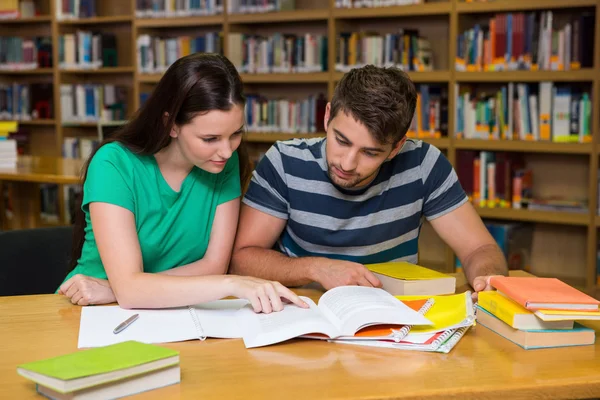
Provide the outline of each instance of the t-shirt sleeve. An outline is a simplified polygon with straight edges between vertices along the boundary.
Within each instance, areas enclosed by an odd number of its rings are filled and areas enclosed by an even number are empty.
[[[237,151],[232,154],[221,174],[217,204],[222,204],[241,196],[240,170],[239,167],[239,157]]]
[[[133,191],[132,188],[133,184],[131,167],[124,150],[118,148],[116,144],[108,144],[101,147],[93,157],[89,165],[85,182],[83,186],[83,197],[82,208],[87,208],[91,202],[101,202],[113,204],[135,212]]]
[[[274,144],[267,152],[261,160],[253,172],[251,180],[243,200],[244,204],[266,213],[275,217],[287,220],[289,215],[289,207],[288,192],[283,164],[281,152],[279,151],[278,144]]]
[[[421,165],[421,170],[424,187],[424,200],[423,213],[427,220],[431,220],[444,215],[452,211],[468,201],[468,197],[461,186],[456,173],[449,161],[436,147],[429,145],[425,145],[426,150]]]

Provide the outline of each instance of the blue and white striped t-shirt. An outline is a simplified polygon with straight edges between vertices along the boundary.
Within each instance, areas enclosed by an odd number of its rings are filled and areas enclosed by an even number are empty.
[[[257,166],[243,201],[247,205],[273,216],[287,220],[286,226],[275,247],[288,256],[317,256],[354,261],[365,264],[392,261],[405,261],[417,263],[418,239],[423,216],[430,220],[445,214],[457,208],[468,200],[449,161],[437,148],[419,140],[407,140],[396,157],[384,163],[373,182],[359,190],[341,188],[332,183],[328,176],[325,150],[326,139],[298,139],[274,143]]]

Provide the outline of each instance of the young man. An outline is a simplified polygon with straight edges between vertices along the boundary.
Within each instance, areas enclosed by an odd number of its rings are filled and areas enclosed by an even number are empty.
[[[366,66],[346,73],[339,83],[325,113],[326,138],[278,142],[270,148],[255,170],[243,202],[235,245],[229,273],[254,276],[278,281],[288,286],[298,286],[317,281],[326,289],[342,285],[381,286],[379,281],[363,264],[402,260],[417,263],[418,239],[422,218],[426,218],[441,238],[451,247],[463,264],[466,277],[476,292],[490,289],[488,276],[508,273],[506,263],[502,253],[469,202],[450,163],[437,148],[418,140],[407,140],[406,134],[415,110],[416,90],[408,75],[397,69]]]

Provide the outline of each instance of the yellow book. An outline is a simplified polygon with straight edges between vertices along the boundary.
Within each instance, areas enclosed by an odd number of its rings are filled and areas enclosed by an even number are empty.
[[[563,321],[545,322],[539,318],[531,311],[526,309],[517,303],[496,291],[485,291],[478,294],[478,305],[505,323],[513,328],[521,330],[544,330],[567,329],[573,329],[573,321]]]
[[[0,121],[0,135],[8,135],[8,133],[12,133],[17,132],[18,128],[18,122],[16,121]]]
[[[600,320],[600,311],[577,311],[555,310],[538,310],[534,312],[536,316],[544,321],[558,321],[591,320]]]
[[[427,313],[427,318],[434,325],[416,325],[411,328],[410,334],[422,334],[440,332],[446,330],[475,325],[474,324],[476,320],[474,311],[474,307],[471,298],[471,292],[468,291],[463,293],[450,295],[428,296],[395,296],[398,300],[405,301],[427,299],[431,298],[434,299],[433,305]]]
[[[389,263],[369,264],[365,265],[368,269],[376,275],[383,285],[383,289],[394,295],[432,295],[451,294],[455,293],[456,279],[452,276],[424,267],[406,262],[387,262]]]

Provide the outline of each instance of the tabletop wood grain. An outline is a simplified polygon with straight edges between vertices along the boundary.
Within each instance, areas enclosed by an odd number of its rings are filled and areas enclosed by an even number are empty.
[[[469,331],[449,354],[440,354],[361,347],[298,339],[262,348],[246,349],[241,340],[209,339],[203,342],[192,341],[162,345],[181,351],[181,383],[135,396],[146,399],[182,398],[199,399],[401,399],[519,399],[588,398],[600,397],[600,345],[526,351],[481,326],[476,326]],[[66,298],[58,295],[0,297],[0,398],[13,399],[41,398],[35,391],[34,384],[18,375],[16,369],[18,364],[76,351],[81,307],[70,304]],[[317,300],[321,293],[315,290],[298,290],[301,294]]]

